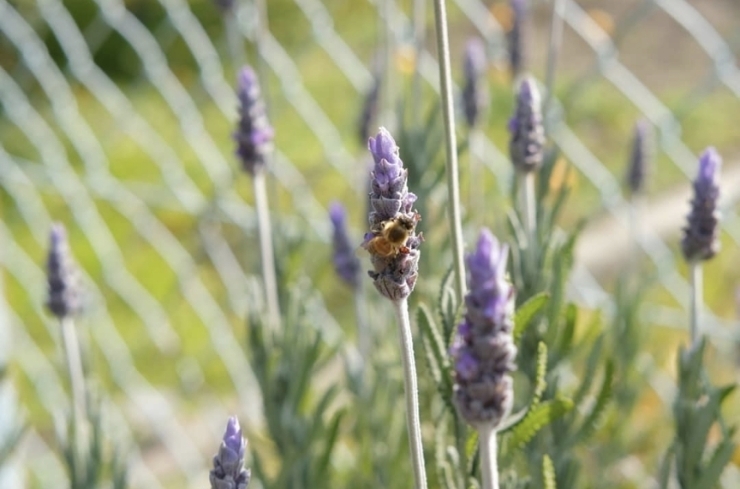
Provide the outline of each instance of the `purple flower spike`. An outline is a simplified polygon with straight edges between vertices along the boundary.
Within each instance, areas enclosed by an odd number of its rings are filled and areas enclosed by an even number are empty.
[[[641,193],[644,188],[647,173],[651,154],[650,141],[650,126],[648,122],[644,120],[640,120],[635,125],[632,150],[629,168],[627,175],[627,182],[629,189],[632,194],[636,194]]]
[[[274,131],[269,123],[256,74],[248,65],[240,71],[238,79],[239,119],[238,129],[232,136],[237,143],[236,153],[240,159],[244,170],[253,175],[264,168],[268,156],[272,150],[273,146]]]
[[[469,127],[474,127],[477,123],[480,115],[487,104],[488,100],[487,90],[482,78],[484,76],[487,64],[487,58],[483,42],[478,38],[471,38],[466,45],[464,65],[465,83],[462,94],[464,112],[466,121]]]
[[[247,443],[242,434],[238,421],[236,417],[230,417],[228,421],[224,436],[218,452],[213,459],[213,469],[209,473],[211,489],[246,489],[249,483],[251,475],[249,470],[244,468],[244,461],[245,451]]]
[[[455,372],[454,401],[461,416],[474,427],[488,426],[497,427],[510,410],[513,402],[512,378],[507,374],[515,369],[514,359],[517,351],[512,339],[514,296],[513,288],[506,278],[506,266],[508,254],[508,247],[499,243],[489,230],[482,229],[475,251],[467,256],[468,278],[469,291],[465,299],[466,313],[464,320],[459,326],[451,351]]]
[[[69,250],[66,231],[62,223],[53,223],[50,235],[50,245],[47,262],[48,297],[46,305],[52,314],[60,319],[75,315],[80,312],[81,308],[79,278],[77,270]]]
[[[348,238],[346,226],[346,216],[344,207],[337,202],[333,202],[330,207],[329,212],[333,228],[333,262],[336,273],[348,284],[355,289],[359,284],[360,263]]]
[[[698,174],[694,182],[694,197],[691,203],[691,210],[688,216],[681,245],[683,253],[687,261],[692,262],[709,259],[719,251],[720,244],[718,238],[718,226],[720,215],[718,209],[719,187],[718,183],[722,161],[720,156],[713,147],[708,147],[700,157]]]
[[[399,300],[408,297],[414,288],[418,274],[419,247],[423,240],[421,234],[416,234],[415,227],[420,218],[419,214],[412,208],[417,196],[407,190],[407,172],[399,156],[399,150],[393,138],[385,128],[380,128],[376,138],[369,138],[368,147],[374,159],[374,166],[371,176],[370,209],[369,216],[370,232],[366,234],[363,246],[370,254],[374,270],[368,272],[379,292],[390,300]]]
[[[540,94],[535,81],[531,78],[525,78],[520,85],[516,103],[515,114],[509,122],[509,129],[511,133],[509,148],[512,163],[517,170],[523,173],[537,171],[541,166],[543,159],[543,148],[545,140],[542,120]]]
[[[513,76],[516,77],[523,72],[523,68],[525,55],[524,50],[525,25],[526,11],[526,0],[511,0],[510,5],[512,12],[512,21],[511,28],[507,35],[509,54],[510,68]]]

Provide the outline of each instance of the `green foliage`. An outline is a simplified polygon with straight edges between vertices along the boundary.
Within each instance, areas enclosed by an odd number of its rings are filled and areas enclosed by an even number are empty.
[[[678,394],[672,407],[675,420],[676,438],[669,452],[661,475],[662,487],[667,488],[669,468],[672,461],[675,465],[676,477],[681,489],[711,489],[717,486],[723,470],[732,457],[736,445],[733,439],[737,427],[728,427],[721,413],[721,405],[736,388],[735,384],[722,387],[715,387],[710,384],[703,364],[703,357],[706,344],[704,337],[687,350],[680,350],[678,358]],[[712,447],[709,438],[710,428],[717,426],[721,434],[720,440]]]
[[[322,333],[312,322],[304,307],[307,301],[300,287],[292,288],[292,295],[287,302],[287,313],[283,319],[282,331],[274,331],[257,316],[252,317],[248,329],[248,351],[255,375],[261,388],[268,431],[276,449],[280,467],[272,478],[265,470],[267,463],[258,459],[254,466],[256,476],[270,487],[279,488],[331,486],[330,458],[339,438],[340,426],[346,411],[335,406],[340,385],[334,385],[317,392],[312,382],[329,364],[335,353],[323,340]]]
[[[543,489],[557,489],[557,486],[555,478],[555,470],[551,459],[548,455],[544,455],[542,463],[543,483]]]
[[[549,297],[547,293],[542,292],[530,298],[519,307],[515,313],[513,336],[515,341],[517,341],[527,329],[531,325],[532,325],[537,314],[544,308],[548,301]]]

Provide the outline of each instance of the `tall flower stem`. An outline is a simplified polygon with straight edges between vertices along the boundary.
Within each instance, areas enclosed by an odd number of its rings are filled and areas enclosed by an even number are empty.
[[[561,47],[565,12],[565,0],[555,0],[553,8],[550,35],[548,46],[545,87],[546,87],[546,97],[544,103],[542,112],[545,118],[546,131],[549,135],[551,128],[549,124],[550,118],[549,110],[553,95],[555,74],[557,62],[557,58]]]
[[[497,461],[497,447],[496,430],[494,426],[490,425],[486,425],[479,428],[480,465],[482,478],[482,489],[499,489]]]
[[[417,380],[411,329],[408,311],[408,303],[406,298],[392,301],[398,321],[404,376],[407,425],[415,482],[415,489],[426,489],[427,485],[424,461],[419,410]]]
[[[74,439],[73,446],[80,463],[76,467],[80,470],[84,470],[82,463],[84,459],[83,454],[85,449],[87,434],[85,428],[85,423],[87,419],[86,394],[84,375],[79,344],[73,319],[69,317],[60,318],[62,343],[67,371],[70,382],[72,394],[72,426]]]
[[[280,323],[280,314],[272,239],[272,235],[267,194],[266,189],[265,171],[263,169],[255,172],[252,179],[254,188],[255,203],[257,215],[259,231],[260,247],[265,294],[270,322],[272,327],[279,329]]]
[[[448,189],[450,229],[452,236],[452,246],[457,300],[461,303],[466,290],[461,219],[460,209],[459,174],[457,156],[457,143],[456,138],[450,60],[445,0],[434,0],[436,33],[439,59],[439,68],[443,115],[446,139],[446,168]]]
[[[699,321],[701,313],[703,294],[703,282],[702,265],[699,260],[689,261],[691,293],[690,316],[690,336],[692,346],[696,344],[698,339]]]
[[[223,14],[223,19],[227,33],[227,40],[232,64],[234,70],[238,70],[244,63],[245,59],[245,53],[241,35],[238,24],[238,18],[237,13],[238,7],[234,6],[234,10],[231,12]]]
[[[533,259],[536,255],[537,237],[535,183],[534,179],[535,175],[534,172],[528,172],[521,175],[522,196],[522,200],[525,224],[527,235],[527,244],[529,256]]]

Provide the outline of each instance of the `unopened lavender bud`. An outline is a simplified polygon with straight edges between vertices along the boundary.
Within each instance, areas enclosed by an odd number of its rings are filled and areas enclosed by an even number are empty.
[[[62,319],[77,314],[81,309],[79,276],[68,246],[66,230],[62,224],[54,222],[50,234],[50,246],[47,259],[48,298],[46,304],[51,313],[58,318]]]
[[[510,5],[512,13],[512,22],[511,27],[507,35],[509,54],[510,68],[512,73],[515,78],[522,73],[525,60],[524,46],[526,14],[526,0],[511,0]]]
[[[509,130],[511,134],[509,145],[510,157],[515,168],[522,173],[527,173],[536,171],[541,167],[543,159],[543,149],[545,140],[542,119],[540,94],[536,83],[532,78],[528,77],[521,82],[517,96],[514,116],[509,120]]]
[[[483,42],[478,38],[471,38],[466,45],[464,63],[464,68],[465,82],[462,93],[463,108],[466,121],[469,127],[475,127],[480,116],[488,102],[488,96],[483,78],[486,70],[487,62],[487,58]]]
[[[262,170],[266,163],[267,159],[273,148],[274,131],[268,120],[257,77],[253,69],[247,66],[239,72],[237,92],[239,100],[239,121],[237,129],[233,135],[237,145],[236,153],[240,159],[244,170],[252,174]]]
[[[381,76],[375,75],[372,85],[364,98],[358,125],[358,133],[361,144],[366,144],[370,136],[371,127],[376,120],[379,109],[379,98],[381,83]]]
[[[465,298],[466,312],[463,322],[459,325],[451,351],[455,371],[454,402],[460,415],[470,424],[477,428],[485,426],[496,428],[510,411],[513,401],[512,380],[509,373],[516,369],[514,361],[517,352],[512,335],[513,323],[514,291],[506,276],[508,246],[502,244],[486,229],[482,229],[475,251],[467,256],[468,281],[469,291]]]
[[[244,468],[244,459],[247,442],[243,437],[238,421],[236,417],[230,417],[228,421],[225,433],[217,454],[213,457],[213,468],[209,474],[211,489],[246,489],[249,483],[251,475],[249,470]]]
[[[331,204],[329,211],[333,229],[333,262],[336,273],[348,284],[355,289],[359,284],[360,263],[354,252],[354,248],[350,243],[347,233],[346,224],[346,215],[344,207],[337,202]]]
[[[681,245],[684,256],[688,262],[706,260],[714,256],[719,249],[720,245],[718,238],[718,225],[720,216],[718,211],[719,185],[718,185],[722,161],[719,155],[713,147],[708,147],[700,157],[698,174],[693,184],[694,196],[691,202],[691,209],[687,219],[687,225],[684,229],[684,234]]]
[[[635,125],[630,162],[627,177],[627,182],[629,189],[632,194],[638,194],[644,189],[645,181],[648,170],[649,162],[651,156],[650,141],[650,126],[648,122],[644,120],[640,120]]]
[[[369,216],[370,231],[365,236],[363,246],[370,254],[374,269],[368,272],[379,292],[391,300],[405,299],[413,290],[418,274],[419,248],[423,238],[415,232],[416,223],[421,219],[418,212],[412,207],[417,197],[407,189],[407,172],[399,156],[399,149],[390,133],[381,127],[376,137],[369,139],[368,146],[374,160],[374,165],[371,175],[370,209]]]

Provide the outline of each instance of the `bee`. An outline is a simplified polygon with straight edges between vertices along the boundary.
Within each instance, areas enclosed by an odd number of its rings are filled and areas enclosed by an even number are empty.
[[[403,215],[384,221],[380,223],[372,229],[373,237],[367,242],[362,245],[369,253],[382,257],[393,257],[400,253],[407,254],[411,251],[405,245],[407,240],[413,232],[417,223],[421,218],[417,212],[412,218]]]

